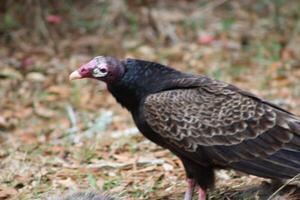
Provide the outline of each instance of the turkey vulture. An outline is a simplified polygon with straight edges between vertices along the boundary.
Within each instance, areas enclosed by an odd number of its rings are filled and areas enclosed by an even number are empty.
[[[197,186],[198,190],[199,200],[207,199],[205,190],[214,184],[214,169],[223,168],[230,168],[258,176],[282,181],[292,178],[300,172],[300,118],[285,110],[248,92],[226,83],[201,75],[195,75],[184,73],[158,63],[133,59],[119,60],[112,57],[98,56],[72,73],[69,79],[92,78],[105,82],[108,89],[120,104],[130,111],[137,127],[144,136],[156,144],[168,149],[180,158],[186,171],[188,186],[184,199],[191,200],[194,187]]]

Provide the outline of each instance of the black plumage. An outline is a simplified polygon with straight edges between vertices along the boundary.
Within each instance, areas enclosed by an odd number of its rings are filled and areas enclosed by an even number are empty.
[[[87,77],[101,80],[107,83],[108,89],[120,104],[130,111],[138,128],[144,136],[159,145],[170,150],[182,160],[188,178],[196,180],[197,184],[204,190],[212,186],[214,182],[214,175],[213,170],[217,168],[231,168],[262,177],[280,180],[290,179],[300,173],[300,118],[285,110],[271,103],[261,99],[232,85],[209,78],[205,76],[187,74],[157,63],[132,59],[122,61],[109,57],[100,57],[104,60],[100,64],[92,61],[80,68],[87,68],[92,72],[85,76],[77,74],[79,78]],[[104,77],[93,77],[93,70],[99,66],[106,69],[107,73]],[[110,81],[112,76],[114,81]]]

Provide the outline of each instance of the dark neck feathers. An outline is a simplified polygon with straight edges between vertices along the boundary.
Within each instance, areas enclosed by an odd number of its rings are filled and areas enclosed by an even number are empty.
[[[125,72],[121,80],[116,83],[107,85],[109,90],[120,104],[126,108],[131,111],[136,110],[137,106],[139,106],[140,101],[148,95],[168,88],[168,80],[182,78],[190,75],[188,75],[180,72],[176,70],[166,66],[157,63],[140,60],[128,59],[122,62],[125,66]]]

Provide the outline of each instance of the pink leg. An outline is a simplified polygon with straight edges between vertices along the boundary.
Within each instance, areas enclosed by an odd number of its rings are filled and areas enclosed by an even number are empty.
[[[194,179],[187,179],[188,188],[187,189],[185,193],[184,200],[192,200],[193,193],[196,183]]]
[[[199,186],[198,187],[197,191],[198,189],[198,200],[206,200],[206,194],[204,190]]]

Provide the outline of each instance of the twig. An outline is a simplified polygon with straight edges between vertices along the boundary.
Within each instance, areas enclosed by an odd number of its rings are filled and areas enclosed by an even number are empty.
[[[110,168],[117,169],[126,168],[133,165],[133,164],[137,164],[138,166],[149,165],[161,165],[165,163],[165,160],[161,159],[140,159],[137,161],[132,161],[123,163],[109,162],[104,161],[97,163],[87,165],[86,168],[98,168],[96,169]],[[70,165],[71,166],[65,165],[65,167],[74,168],[78,168],[78,166],[74,166]]]
[[[137,128],[133,127],[131,128],[130,128],[120,131],[116,131],[112,132],[111,136],[114,138],[119,138],[123,136],[127,136],[125,137],[137,135],[139,132]]]
[[[71,129],[70,127],[69,132],[73,133],[77,131],[78,131],[76,116],[76,115],[72,106],[71,105],[67,105],[66,108],[70,123],[71,123]]]
[[[201,9],[194,14],[193,15],[191,18],[198,18],[199,15],[204,16],[202,15],[206,15],[209,12],[213,11],[216,8],[227,2],[227,0],[214,0],[216,1],[212,1],[206,5],[203,9]]]
[[[219,6],[220,6],[226,2],[228,0],[215,0],[217,1],[213,1],[206,6],[201,12],[209,11],[214,9]]]
[[[300,179],[300,173],[298,174],[291,179],[289,180],[283,185],[272,194],[267,200],[272,200],[283,188],[292,182],[298,179],[299,177]]]
[[[89,138],[90,138],[96,134],[100,132],[103,132],[112,121],[113,113],[111,111],[107,111],[105,110],[101,112],[100,116],[97,117],[94,123],[91,123],[89,129],[83,132],[83,135]]]

